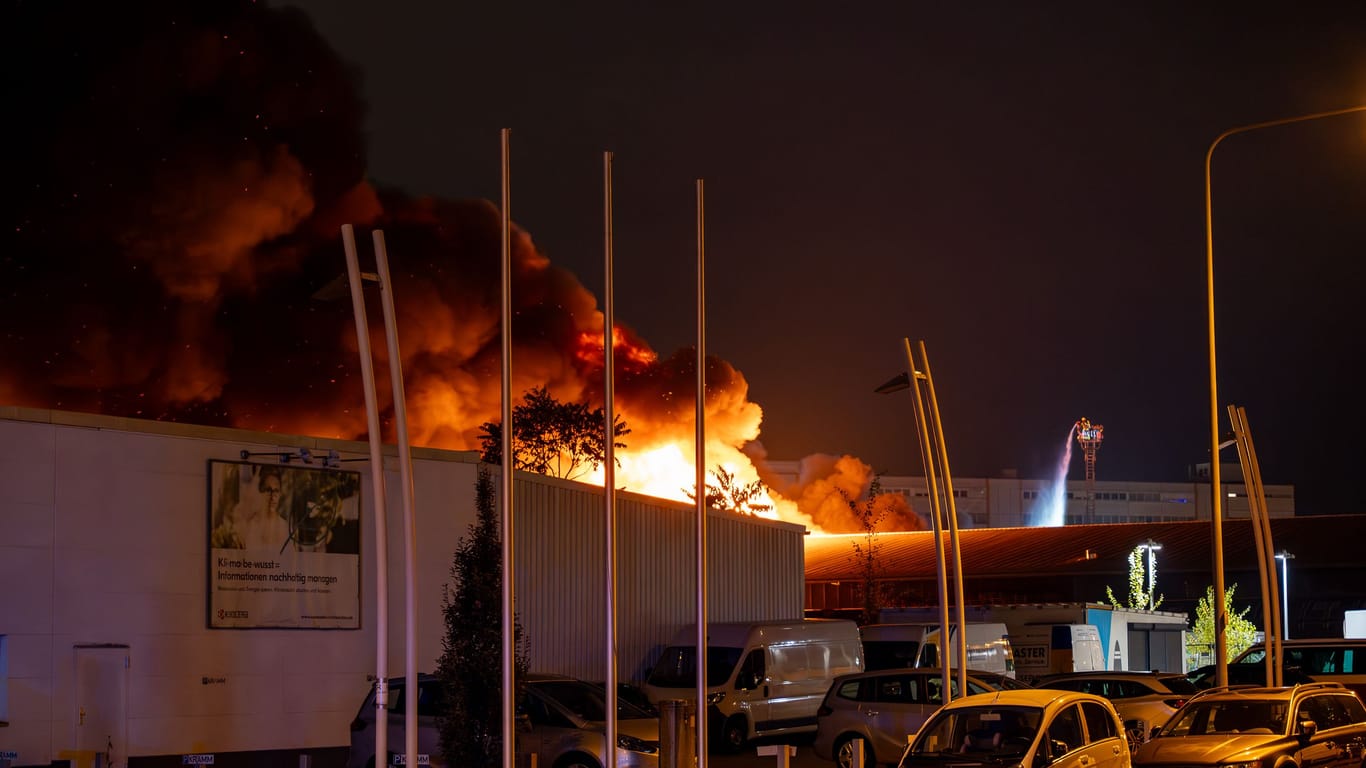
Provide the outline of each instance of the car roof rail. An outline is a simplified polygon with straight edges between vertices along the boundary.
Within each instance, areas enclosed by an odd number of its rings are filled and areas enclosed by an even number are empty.
[[[1331,681],[1310,681],[1312,682],[1298,683],[1292,687],[1299,690],[1306,690],[1329,689],[1340,688],[1345,689],[1345,687],[1341,682]]]
[[[1221,686],[1215,686],[1201,690],[1187,698],[1188,703],[1211,695],[1227,693],[1264,687],[1253,684],[1236,684]]]

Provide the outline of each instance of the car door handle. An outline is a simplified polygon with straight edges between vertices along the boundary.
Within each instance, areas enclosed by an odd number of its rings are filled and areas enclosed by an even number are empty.
[[[864,713],[869,717],[874,717],[880,715],[879,711],[875,710],[868,710]]]

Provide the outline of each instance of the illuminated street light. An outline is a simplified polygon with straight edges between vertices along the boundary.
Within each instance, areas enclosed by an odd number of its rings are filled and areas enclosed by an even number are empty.
[[[1223,599],[1225,582],[1222,533],[1222,492],[1219,457],[1220,442],[1217,383],[1211,189],[1211,163],[1214,150],[1226,137],[1260,129],[1366,111],[1366,104],[1343,109],[1315,113],[1240,126],[1225,131],[1215,138],[1209,147],[1205,161],[1205,220],[1207,255],[1206,271],[1207,289],[1210,407],[1211,463],[1211,496],[1213,568],[1215,599],[1215,642],[1216,686],[1228,685],[1227,667],[1227,614]]]
[[[1295,558],[1295,555],[1283,549],[1281,552],[1276,554],[1275,558],[1281,561],[1281,568],[1282,576],[1281,583],[1283,591],[1282,598],[1282,616],[1283,640],[1289,640],[1288,617],[1288,560]]]
[[[1147,605],[1149,610],[1153,610],[1154,606],[1155,588],[1155,567],[1156,551],[1162,549],[1162,544],[1156,542],[1149,538],[1147,541],[1138,545],[1138,549],[1147,551],[1147,577],[1148,581],[1147,590],[1148,598]]]

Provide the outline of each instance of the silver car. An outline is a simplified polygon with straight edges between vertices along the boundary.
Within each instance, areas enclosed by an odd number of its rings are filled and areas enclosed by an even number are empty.
[[[606,712],[605,687],[568,677],[533,674],[526,677],[517,704],[518,719],[516,753],[519,763],[528,762],[528,755],[536,754],[538,765],[556,768],[601,768],[604,764],[604,735]],[[401,761],[404,749],[405,679],[390,678],[387,743],[388,760],[377,762],[375,758],[375,713],[373,688],[366,698],[351,725],[351,742],[346,768],[373,768]],[[616,762],[623,768],[657,768],[659,746],[659,720],[622,698],[618,699]],[[444,697],[440,681],[432,675],[419,675],[418,706],[418,761],[441,767],[448,764],[440,753],[439,719]]]
[[[1047,676],[1035,681],[1035,687],[1077,691],[1094,694],[1109,699],[1131,733],[1131,747],[1142,742],[1149,731],[1164,724],[1198,689],[1183,674],[1141,671],[1090,671]]]
[[[907,745],[907,736],[914,733],[942,704],[942,671],[934,668],[901,668],[851,674],[836,678],[817,713],[817,730],[812,750],[819,756],[834,761],[842,768],[852,767],[855,756],[855,740],[863,739],[865,765],[891,764],[899,760]],[[994,686],[969,674],[967,680],[968,692],[974,694],[992,691]],[[955,672],[950,687],[954,699],[959,697],[958,680]]]

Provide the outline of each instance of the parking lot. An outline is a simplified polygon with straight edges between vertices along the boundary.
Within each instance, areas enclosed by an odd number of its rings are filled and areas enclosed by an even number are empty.
[[[758,747],[752,745],[739,754],[730,755],[714,753],[708,755],[707,765],[711,768],[770,768],[779,765],[777,755],[759,756],[757,752]],[[790,758],[789,767],[794,768],[832,768],[835,764],[831,761],[821,759],[814,754],[811,745],[811,736],[806,736],[790,740],[790,744],[796,747],[796,754]]]

